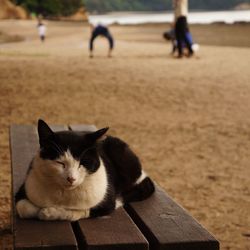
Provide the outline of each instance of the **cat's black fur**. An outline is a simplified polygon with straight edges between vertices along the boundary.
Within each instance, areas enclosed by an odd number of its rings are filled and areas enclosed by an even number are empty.
[[[85,166],[89,174],[93,173],[98,170],[100,164],[99,157],[103,160],[107,174],[109,183],[107,193],[104,200],[90,210],[90,217],[102,216],[114,211],[117,197],[121,197],[124,203],[143,200],[150,196],[154,191],[154,185],[149,177],[145,177],[139,184],[135,184],[137,179],[141,176],[142,172],[140,161],[125,142],[115,137],[109,136],[104,136],[108,129],[108,127],[94,132],[83,132],[69,131],[53,132],[44,121],[39,120],[38,125],[38,129],[40,148],[40,158],[54,160],[69,149],[75,159],[79,160],[81,164]],[[24,185],[22,186],[16,196],[16,201],[17,201],[26,197]]]

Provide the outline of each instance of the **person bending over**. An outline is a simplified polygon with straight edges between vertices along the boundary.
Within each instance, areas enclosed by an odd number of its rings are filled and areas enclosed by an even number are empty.
[[[111,57],[111,55],[114,45],[114,40],[112,36],[107,27],[104,26],[100,24],[99,23],[96,27],[92,27],[92,32],[89,45],[90,55],[90,57],[93,57],[94,44],[94,40],[99,36],[105,37],[108,41],[109,42],[109,46],[108,57]]]

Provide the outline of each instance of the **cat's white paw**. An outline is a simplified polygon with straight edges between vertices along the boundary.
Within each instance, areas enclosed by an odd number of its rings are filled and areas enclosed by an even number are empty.
[[[41,209],[38,215],[39,219],[42,220],[61,220],[76,221],[83,218],[88,218],[90,214],[89,211],[90,210],[68,210],[63,208],[55,207],[47,207],[49,208],[45,208]]]
[[[81,210],[79,211],[72,211],[72,215],[71,213],[69,220],[74,221],[81,220],[79,219],[89,218],[90,214],[90,210]]]
[[[32,204],[29,200],[25,199],[18,201],[16,205],[16,209],[18,214],[20,218],[33,218],[37,217],[39,210],[39,208]]]
[[[60,218],[58,209],[53,207],[49,207],[47,208],[43,208],[39,211],[38,218],[41,220],[59,220]]]
[[[84,210],[82,215],[81,218],[89,218],[90,216],[90,210]]]

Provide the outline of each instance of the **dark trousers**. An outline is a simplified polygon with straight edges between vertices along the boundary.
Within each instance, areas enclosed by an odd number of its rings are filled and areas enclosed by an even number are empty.
[[[187,18],[184,16],[182,16],[178,18],[176,22],[175,29],[176,36],[178,49],[179,56],[182,56],[183,54],[183,46],[182,48],[183,40],[186,45],[187,49],[188,47],[189,54],[193,54],[192,45],[188,39],[186,35],[186,33],[188,30]]]
[[[109,42],[109,43],[110,50],[112,50],[114,46],[114,42],[112,37],[110,33],[106,27],[103,27],[100,26],[96,27],[94,31],[92,33],[89,45],[90,51],[93,51],[93,47],[94,41],[98,36],[101,36],[106,37]]]
[[[45,37],[46,36],[42,35],[41,34],[40,39],[43,43],[45,41]]]

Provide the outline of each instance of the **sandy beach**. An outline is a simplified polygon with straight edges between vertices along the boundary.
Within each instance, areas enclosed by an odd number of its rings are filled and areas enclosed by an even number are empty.
[[[95,42],[95,56],[92,60],[88,56],[89,27],[80,23],[47,22],[48,36],[44,45],[39,41],[35,21],[0,21],[0,30],[11,35],[22,35],[25,41],[14,43],[0,43],[0,160],[1,164],[0,179],[0,249],[10,249],[11,239],[10,228],[11,186],[9,140],[9,124],[36,124],[38,118],[43,118],[50,124],[94,124],[99,127],[110,126],[109,134],[119,137],[128,142],[141,159],[144,168],[148,174],[220,241],[222,250],[250,250],[250,114],[250,48],[249,24],[223,27],[219,25],[204,26],[198,25],[193,27],[194,37],[202,46],[195,58],[178,60],[169,55],[171,46],[162,39],[161,34],[169,27],[165,25],[115,26],[111,27],[111,31],[116,38],[113,58],[106,58],[108,43],[101,38]]]

